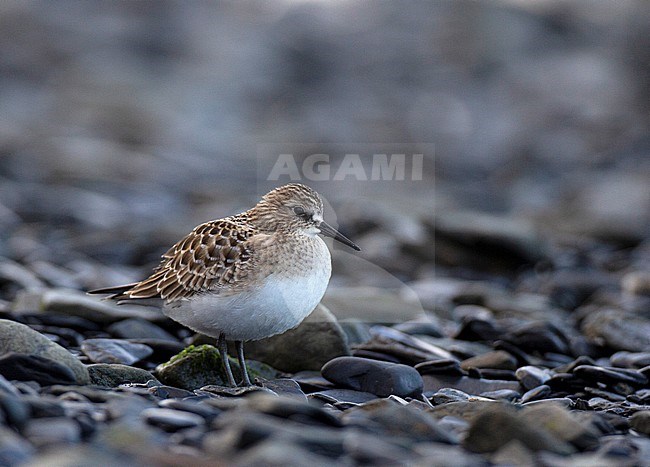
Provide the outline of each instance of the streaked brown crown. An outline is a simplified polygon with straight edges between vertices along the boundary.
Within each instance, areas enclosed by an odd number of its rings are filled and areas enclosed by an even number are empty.
[[[319,194],[312,189],[302,184],[293,183],[279,187],[264,195],[258,204],[246,213],[251,224],[265,232],[282,230],[289,231],[304,230],[315,224],[311,218],[315,215],[322,219],[323,209],[323,203]],[[305,214],[300,216],[296,212],[296,208],[301,208]]]

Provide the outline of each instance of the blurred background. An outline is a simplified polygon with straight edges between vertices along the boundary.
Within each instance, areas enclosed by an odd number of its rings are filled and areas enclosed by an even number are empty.
[[[333,174],[346,153],[357,153],[368,175],[374,153],[423,154],[421,177],[380,181],[355,177],[311,183],[332,206],[328,216],[364,250],[358,256],[336,245],[333,287],[370,287],[369,297],[406,283],[428,310],[445,277],[496,282],[506,287],[526,289],[528,275],[581,264],[580,251],[606,251],[607,269],[623,270],[646,259],[650,221],[650,3],[644,0],[558,0],[368,2],[345,0],[252,2],[102,1],[0,1],[0,241],[2,301],[6,306],[20,290],[41,287],[91,288],[142,278],[168,246],[200,222],[236,213],[252,206],[266,190],[290,181],[288,176],[269,181],[269,172],[281,154],[291,154],[299,166],[311,154],[328,154]],[[634,250],[636,255],[621,265],[616,252]]]

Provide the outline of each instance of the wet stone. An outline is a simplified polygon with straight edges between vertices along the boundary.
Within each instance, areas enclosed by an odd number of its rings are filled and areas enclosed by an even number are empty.
[[[149,408],[142,411],[140,415],[148,424],[156,426],[166,431],[171,432],[177,431],[181,429],[202,425],[206,422],[203,417],[197,414],[185,411],[166,408]]]
[[[90,360],[96,363],[104,363],[129,365],[137,362],[147,357],[154,352],[151,348],[142,344],[136,344],[121,340],[115,339],[87,339],[81,344],[81,349],[84,354],[88,356]]]
[[[369,392],[381,397],[386,397],[390,395],[405,396],[416,396],[422,393],[423,387],[422,376],[413,368],[405,365],[382,362],[354,357],[340,357],[330,361],[322,367],[321,373],[325,378],[334,383],[352,389],[364,392]]]

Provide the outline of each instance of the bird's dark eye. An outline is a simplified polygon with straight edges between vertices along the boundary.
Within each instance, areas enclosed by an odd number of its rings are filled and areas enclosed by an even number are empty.
[[[297,206],[293,208],[294,213],[299,216],[303,216],[305,215],[305,211],[304,208],[300,207],[301,206]]]

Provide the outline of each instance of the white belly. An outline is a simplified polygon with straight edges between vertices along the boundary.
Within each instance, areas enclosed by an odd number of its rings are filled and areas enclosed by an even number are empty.
[[[192,299],[173,302],[163,307],[164,313],[171,318],[196,331],[215,338],[223,332],[228,340],[256,340],[282,333],[297,326],[304,318],[310,314],[322,298],[328,284],[331,272],[331,266],[328,256],[327,267],[321,264],[320,268],[311,270],[308,275],[289,277],[276,277],[272,275],[260,286],[242,294],[228,296],[206,293]]]

